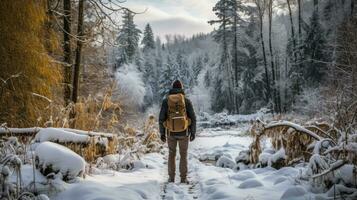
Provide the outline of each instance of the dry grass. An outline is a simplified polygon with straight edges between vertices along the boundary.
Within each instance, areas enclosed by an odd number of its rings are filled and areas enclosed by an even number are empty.
[[[306,161],[310,158],[311,154],[311,149],[308,148],[310,144],[317,140],[309,134],[303,131],[295,129],[294,127],[287,125],[268,126],[264,122],[260,121],[254,122],[250,131],[253,138],[253,141],[250,147],[250,161],[253,163],[258,163],[259,159],[259,155],[262,153],[261,140],[268,138],[271,140],[272,145],[275,150],[279,150],[280,148],[284,148],[286,153],[285,166],[289,163],[293,162],[298,159],[303,159]],[[318,135],[325,135],[320,133],[324,127],[319,128],[317,125],[315,129],[309,129]]]

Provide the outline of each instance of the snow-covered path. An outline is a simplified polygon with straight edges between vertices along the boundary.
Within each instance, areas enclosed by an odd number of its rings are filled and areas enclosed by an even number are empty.
[[[204,200],[215,199],[290,199],[298,198],[297,199],[312,197],[306,192],[306,189],[295,185],[293,177],[299,173],[299,170],[295,168],[285,168],[278,170],[272,168],[268,168],[249,170],[245,170],[237,172],[232,169],[217,167],[212,163],[198,161],[204,159],[211,159],[218,155],[224,155],[233,159],[238,155],[239,151],[247,149],[250,142],[250,138],[242,135],[245,128],[231,130],[207,129],[203,131],[195,141],[190,144],[189,151],[189,175],[190,185],[179,184],[179,178],[176,179],[176,183],[167,184],[167,166],[166,155],[155,153],[146,155],[141,159],[149,168],[140,168],[133,171],[121,172],[108,171],[97,175],[92,175],[83,180],[78,183],[68,184],[63,192],[58,194],[54,199],[76,199],[80,200],[103,199],[148,199],[183,200],[200,199]],[[293,191],[283,194],[289,187]]]

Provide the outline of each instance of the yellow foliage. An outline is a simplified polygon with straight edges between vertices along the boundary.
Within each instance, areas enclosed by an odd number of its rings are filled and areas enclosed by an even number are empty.
[[[60,81],[60,74],[58,66],[53,63],[44,44],[45,42],[49,43],[53,39],[45,37],[50,37],[54,34],[46,34],[45,23],[47,19],[45,9],[46,4],[44,0],[38,0],[34,1],[3,1],[0,5],[0,25],[1,29],[0,38],[0,64],[1,68],[0,73],[1,82],[0,89],[0,123],[8,122],[8,126],[19,126],[24,127],[37,125],[37,119],[44,111],[52,96],[53,87]],[[55,39],[53,45],[45,45],[53,49],[57,42]]]

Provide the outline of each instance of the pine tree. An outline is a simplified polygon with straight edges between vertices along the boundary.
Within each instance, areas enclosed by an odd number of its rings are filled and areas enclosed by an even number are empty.
[[[307,80],[306,82],[307,86],[315,86],[319,84],[323,80],[325,73],[327,69],[327,65],[328,59],[325,52],[326,46],[326,39],[322,27],[320,23],[319,15],[317,7],[315,7],[312,16],[310,20],[310,26],[306,35],[303,45],[303,54],[305,62],[304,67],[302,73],[303,77]]]
[[[218,83],[222,83],[222,89],[228,96],[227,100],[226,107],[230,112],[238,113],[239,105],[237,92],[238,88],[239,77],[238,72],[239,71],[238,66],[237,50],[238,46],[237,37],[237,30],[238,23],[243,22],[242,18],[238,15],[238,11],[245,11],[240,3],[235,0],[221,0],[216,3],[213,9],[218,19],[209,21],[210,24],[218,24],[219,28],[215,31],[214,36],[215,40],[221,45],[220,60],[220,68],[218,68],[219,72],[217,73],[223,73],[216,78],[222,78],[222,81],[215,81]],[[229,44],[233,39],[233,44],[231,47],[232,51],[229,51]]]
[[[143,46],[143,51],[146,52],[152,49],[155,49],[154,35],[151,27],[150,24],[147,24],[144,31],[143,35],[144,35],[141,43]]]
[[[117,42],[120,46],[118,50],[118,56],[116,60],[116,69],[124,64],[132,63],[134,61],[135,55],[138,49],[139,41],[141,32],[136,26],[134,22],[134,14],[131,12],[127,10],[124,11],[123,19],[123,23],[120,29],[119,34],[117,38]]]
[[[161,98],[164,98],[168,93],[174,80],[178,78],[177,77],[175,74],[175,70],[177,72],[175,69],[175,65],[173,60],[169,54],[167,58],[167,63],[163,66],[160,77],[160,89],[159,91]]]

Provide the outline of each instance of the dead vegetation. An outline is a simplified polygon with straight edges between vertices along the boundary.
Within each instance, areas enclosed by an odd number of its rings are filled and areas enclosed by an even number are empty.
[[[316,122],[312,124],[308,123],[305,127],[288,121],[275,121],[268,123],[266,123],[260,120],[254,122],[250,131],[253,138],[253,141],[250,148],[250,163],[258,163],[260,154],[262,153],[262,149],[261,140],[270,139],[273,148],[276,150],[283,148],[285,149],[286,157],[284,165],[287,165],[295,162],[299,160],[308,161],[311,156],[314,152],[314,146],[316,143],[323,142],[331,146],[335,146],[339,137],[337,129],[325,122],[321,123]]]
[[[247,154],[249,158],[238,160],[242,163],[246,161],[245,165],[251,165],[255,167],[262,167],[269,165],[275,168],[280,168],[286,166],[294,166],[299,164],[306,167],[302,174],[298,177],[300,181],[310,181],[313,187],[329,189],[333,195],[337,189],[339,194],[354,197],[350,188],[356,188],[357,184],[357,134],[352,129],[346,133],[346,129],[341,129],[335,126],[331,123],[314,121],[307,122],[301,125],[287,121],[274,121],[267,123],[257,119],[252,125],[250,131],[253,141]],[[270,141],[273,149],[264,149],[264,142]]]

